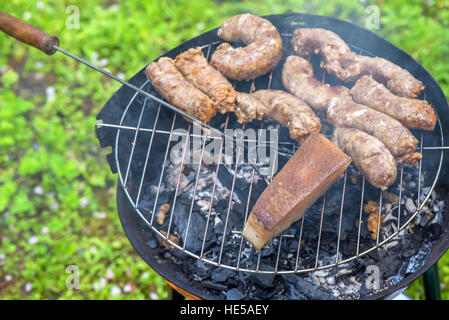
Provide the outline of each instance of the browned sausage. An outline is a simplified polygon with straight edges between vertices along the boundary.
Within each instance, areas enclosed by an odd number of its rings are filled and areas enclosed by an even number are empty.
[[[411,73],[388,60],[378,57],[372,57],[360,56],[360,75],[370,75],[377,81],[385,85],[390,91],[399,96],[411,98],[416,98],[425,87],[422,82],[413,77]]]
[[[211,64],[228,78],[240,81],[254,79],[272,70],[278,63],[282,56],[282,40],[276,28],[267,20],[260,17],[249,14],[242,14],[231,17],[224,22],[218,32],[219,37],[230,42],[244,42],[247,46],[240,48],[233,48],[229,43],[224,43],[217,47],[211,58]]]
[[[313,132],[319,132],[321,129],[321,124],[320,120],[309,106],[301,100],[286,92],[279,90],[258,90],[252,94],[261,101],[265,106],[264,116],[275,120],[289,128],[289,132],[292,139],[303,142],[305,138]]]
[[[298,56],[289,56],[284,64],[282,72],[282,79],[284,87],[291,93],[302,100],[306,102],[309,106],[318,111],[326,111],[330,101],[333,97],[348,94],[349,90],[345,87],[341,86],[332,86],[321,82],[314,77],[312,65],[305,59]]]
[[[347,44],[335,33],[326,29],[316,28],[301,28],[295,30],[291,42],[296,53],[302,56],[312,53],[320,54],[323,58],[321,67],[326,69],[330,74],[334,74],[343,81],[351,81],[356,79],[363,75],[369,74],[377,81],[382,83],[396,95],[412,98],[416,98],[424,88],[422,82],[413,77],[413,75],[390,61],[379,57],[373,57],[362,56],[352,52]]]
[[[334,74],[340,79],[345,81],[352,80],[358,77],[360,73],[359,65],[354,63],[357,58],[356,54],[352,52],[348,45],[335,33],[329,30],[318,28],[300,28],[295,30],[291,41],[294,50],[298,55],[303,56],[311,54],[318,54],[322,56],[321,67],[326,69],[330,74]]]
[[[157,62],[153,62],[148,65],[146,69],[146,75],[148,79],[153,85],[157,92],[164,96],[167,101],[178,108],[199,120],[208,123],[216,113],[214,102],[210,100],[208,96],[184,78],[184,77],[176,67],[174,61],[166,57],[162,57]]]
[[[367,132],[378,139],[387,147],[398,162],[404,162],[414,164],[421,158],[421,154],[415,152],[418,142],[411,132],[398,121],[380,112],[363,105],[355,103],[350,97],[336,97],[331,100],[327,113],[327,118],[330,123],[337,127],[352,127]]]
[[[223,113],[235,111],[237,93],[227,79],[223,75],[210,65],[204,56],[202,50],[199,48],[192,48],[182,53],[176,57],[175,62],[177,68],[183,74],[185,78],[209,96],[217,105],[217,110]]]
[[[394,95],[384,86],[369,76],[363,76],[358,80],[350,91],[353,98],[356,102],[366,105],[390,116],[401,122],[405,126],[412,129],[434,130],[436,124],[437,118],[432,106],[426,101],[415,99],[411,99]]]
[[[239,92],[237,98],[237,106],[235,112],[239,123],[249,123],[255,119],[262,120],[265,110],[265,105],[255,97],[249,93]]]
[[[389,186],[395,182],[397,175],[397,166],[394,158],[390,152],[380,140],[360,130],[351,128],[336,128],[333,133],[332,142],[336,144],[339,148],[351,157],[354,163],[366,178],[369,183],[382,190],[386,190]]]

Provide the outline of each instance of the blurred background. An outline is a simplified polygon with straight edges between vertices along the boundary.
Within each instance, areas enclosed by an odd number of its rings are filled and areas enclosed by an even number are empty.
[[[165,299],[169,296],[166,284],[134,251],[124,234],[116,212],[115,195],[117,176],[111,173],[94,132],[95,116],[111,95],[120,88],[119,84],[59,53],[49,56],[0,33],[0,299]],[[0,3],[0,10],[20,18],[60,38],[61,47],[127,80],[156,57],[186,40],[218,26],[229,16],[247,12],[259,15],[293,12],[303,12],[337,17],[371,29],[410,54],[431,72],[447,95],[449,90],[449,0],[376,0],[343,0],[221,1],[203,0],[129,1],[49,0],[35,1],[11,0]],[[442,299],[449,299],[449,253],[439,261]],[[405,292],[415,299],[424,299],[424,290],[420,278]],[[69,281],[74,271],[79,271],[79,290],[71,290]],[[369,18],[374,9],[379,11],[379,24]]]

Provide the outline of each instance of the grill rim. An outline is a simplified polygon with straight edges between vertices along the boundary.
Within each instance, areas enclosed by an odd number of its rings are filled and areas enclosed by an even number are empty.
[[[364,32],[368,32],[369,34],[389,43],[395,50],[405,55],[414,60],[415,63],[423,70],[419,70],[420,72],[424,71],[426,76],[430,79],[420,79],[427,85],[429,81],[432,82],[437,85],[433,88],[440,92],[435,92],[435,95],[439,95],[443,94],[444,106],[441,106],[441,103],[438,103],[438,106],[447,108],[447,101],[445,101],[444,95],[441,90],[441,89],[433,78],[428,71],[423,68],[420,64],[406,53],[384,39],[371,32],[349,22],[340,20],[335,18],[313,15],[297,13],[293,13],[289,14],[273,15],[265,16],[263,17],[269,19],[267,20],[278,19],[280,16],[284,19],[291,17],[295,17],[297,21],[298,20],[305,20],[316,19],[315,21],[320,19],[324,19],[328,21],[330,20],[330,26],[332,26],[332,30],[336,30],[334,27],[336,23],[345,26],[342,28],[350,28],[354,29],[355,28],[363,31]],[[209,36],[212,38],[218,39],[216,36],[216,30],[219,28],[215,28],[205,33],[183,43],[177,47],[164,54],[164,56],[170,53],[175,55],[178,51],[182,51],[186,47],[190,47],[194,46],[197,41],[199,40],[204,43],[204,37]],[[131,234],[137,230],[129,230],[127,226],[128,224],[123,220],[119,209],[119,214],[121,222],[126,234],[133,246],[140,255],[146,260],[143,255],[139,251],[133,243],[130,238],[130,234]],[[97,128],[97,133],[101,143],[100,135],[106,136],[103,130],[107,128]],[[138,75],[143,72],[142,70],[132,78],[130,82],[140,83],[133,81],[141,76]],[[103,109],[96,118],[101,120],[101,116],[104,110],[109,103],[108,101]],[[442,134],[441,138],[443,139],[447,134],[444,133],[444,128],[440,123],[440,129],[441,127]],[[114,160],[109,157],[108,156],[108,160],[112,170],[114,173],[114,167],[110,160]],[[120,188],[124,189],[119,182],[116,190],[123,192]],[[119,192],[117,192],[117,205],[119,208]],[[113,96],[110,100],[111,100],[124,88],[123,87]],[[411,219],[415,217],[419,212],[419,210],[417,210]],[[427,197],[425,201],[422,202],[423,204],[427,202],[430,192]],[[182,282],[179,286],[177,283],[173,282],[176,285],[182,288]],[[432,187],[433,188],[437,183],[436,179]],[[173,278],[166,278],[172,282]],[[430,255],[428,261],[431,260],[432,255]],[[339,264],[346,262],[344,261],[340,261]],[[115,172],[117,171],[117,167],[115,165]],[[441,117],[440,113],[439,114],[439,122]],[[115,135],[118,137],[118,130]],[[377,245],[371,249],[376,249]],[[186,290],[191,292],[191,288]],[[313,269],[312,271],[319,270],[317,269]],[[441,156],[443,158],[443,150]],[[415,279],[420,275],[416,275]],[[369,296],[371,297],[377,296],[375,295]],[[448,246],[447,241],[445,246]],[[445,250],[440,253],[443,254]],[[438,256],[435,261],[439,259]],[[147,260],[147,263],[151,265]],[[405,279],[399,283],[402,283]],[[164,278],[166,277],[161,274]],[[388,289],[395,287],[393,286]],[[112,143],[108,145],[113,145]],[[441,181],[441,176],[439,180]],[[109,138],[111,137],[109,134]],[[109,129],[113,130],[112,128]],[[406,224],[403,225],[406,226]],[[209,41],[212,42],[214,41]],[[103,142],[102,145],[103,147]],[[432,250],[433,252],[433,247]],[[227,266],[222,266],[225,267]],[[409,280],[412,281],[414,280]]]

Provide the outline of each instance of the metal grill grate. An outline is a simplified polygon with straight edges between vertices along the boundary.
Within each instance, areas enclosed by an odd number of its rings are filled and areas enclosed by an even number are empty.
[[[224,145],[224,138],[221,142],[219,162],[214,169],[210,201],[206,216],[206,222],[201,249],[197,252],[187,249],[195,199],[197,195],[200,172],[204,166],[203,161],[207,137],[210,137],[210,132],[204,130],[199,136],[193,132],[193,125],[189,123],[184,134],[174,131],[182,120],[177,113],[161,108],[161,104],[136,91],[126,106],[119,124],[98,122],[97,127],[115,128],[117,133],[115,143],[115,160],[119,176],[119,180],[129,200],[144,223],[176,249],[195,258],[214,265],[247,272],[276,273],[301,273],[325,269],[349,262],[367,254],[385,245],[397,237],[419,215],[429,198],[437,182],[443,161],[443,153],[445,149],[442,128],[440,120],[434,133],[419,132],[420,140],[419,148],[423,156],[419,164],[416,197],[417,211],[405,216],[402,200],[404,165],[400,166],[398,181],[399,198],[397,215],[396,230],[382,239],[381,224],[381,217],[384,206],[382,202],[383,194],[380,190],[378,196],[379,213],[378,218],[377,239],[368,246],[361,239],[363,224],[363,206],[365,202],[367,185],[363,176],[361,183],[360,201],[352,205],[360,207],[357,224],[356,252],[350,256],[341,255],[342,222],[344,218],[345,197],[348,191],[348,170],[344,174],[340,190],[333,189],[328,192],[340,192],[340,206],[336,228],[337,236],[334,253],[326,263],[320,262],[323,230],[326,213],[327,193],[320,199],[319,222],[319,230],[315,252],[307,254],[314,262],[312,266],[305,266],[302,262],[305,257],[302,251],[304,244],[304,225],[310,217],[307,213],[296,225],[296,233],[281,233],[272,242],[278,246],[272,254],[272,270],[261,270],[262,251],[252,251],[258,255],[255,268],[242,268],[241,261],[244,248],[249,246],[247,242],[241,235],[241,228],[230,227],[231,209],[234,204],[234,195],[239,167],[249,166],[238,152],[234,164],[232,182],[224,219],[224,229],[222,234],[219,254],[214,255],[207,251],[205,245],[214,206],[214,196],[219,186],[219,171],[224,170],[221,162]],[[202,137],[202,146],[193,182],[188,189],[192,194],[192,200],[188,207],[187,229],[179,244],[172,240],[174,214],[179,194],[187,191],[180,188],[182,171],[185,167],[184,158],[187,148],[183,148],[176,184],[168,218],[168,228],[164,230],[154,221],[159,198],[164,188],[164,180],[167,176],[167,168],[170,162],[169,155],[173,147],[172,138],[183,134],[186,138],[186,146],[191,137]],[[157,172],[159,177],[155,186],[155,199],[149,215],[139,207],[145,192],[143,187],[150,172]],[[271,87],[273,78],[281,71],[278,67],[274,72],[251,83],[248,90],[248,83],[240,82],[235,83],[236,89],[240,91],[267,88]],[[232,264],[224,260],[226,237],[239,237],[237,260]],[[247,197],[244,201],[244,222],[250,211],[255,182],[258,173],[254,167],[250,168]],[[155,167],[154,143],[167,139],[162,163]],[[287,137],[279,141],[284,156],[293,154],[299,145]],[[293,257],[282,257],[281,246],[286,243],[293,244],[297,242],[296,253]],[[207,57],[220,42],[214,42],[202,46]],[[228,113],[220,124],[223,133],[232,121]],[[152,91],[151,85],[146,80],[139,88],[148,92]],[[159,122],[167,117],[173,117],[162,126]],[[424,185],[422,181],[424,171],[429,182]],[[370,53],[352,46],[353,50],[357,50],[366,55]],[[291,35],[283,34],[285,44]],[[289,268],[284,267],[286,259],[291,263]],[[266,124],[261,120],[260,129]],[[425,197],[421,192],[426,187]],[[325,72],[321,76],[325,82]],[[245,124],[240,128],[245,131]],[[245,142],[243,135],[241,142]]]

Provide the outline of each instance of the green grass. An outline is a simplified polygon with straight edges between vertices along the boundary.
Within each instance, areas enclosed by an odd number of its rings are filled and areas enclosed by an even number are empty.
[[[49,57],[0,33],[0,297],[7,299],[165,299],[168,293],[163,280],[136,254],[123,233],[116,213],[115,200],[116,177],[109,169],[94,133],[95,116],[106,101],[121,85],[58,53]],[[333,16],[364,25],[366,4],[356,1],[292,1],[213,1],[209,0],[123,1],[118,5],[113,1],[61,1],[57,0],[39,1],[12,0],[3,2],[1,10],[21,18],[60,38],[61,47],[128,79],[154,58],[184,41],[221,24],[224,19],[237,13],[250,12],[259,15],[290,12],[307,12]],[[449,11],[447,2],[435,1],[431,7],[425,1],[380,1],[381,29],[377,32],[414,56],[433,74],[445,92],[449,92],[448,34]],[[80,11],[80,29],[70,29],[66,27],[68,5],[77,5]],[[79,269],[80,290],[67,290],[66,281],[71,274],[65,272],[68,265],[76,265]],[[449,287],[449,258],[447,254],[440,262],[441,280]],[[415,298],[423,298],[423,291],[418,281],[407,292]],[[442,294],[449,299],[449,288],[445,287]],[[120,293],[112,295],[119,287]]]

